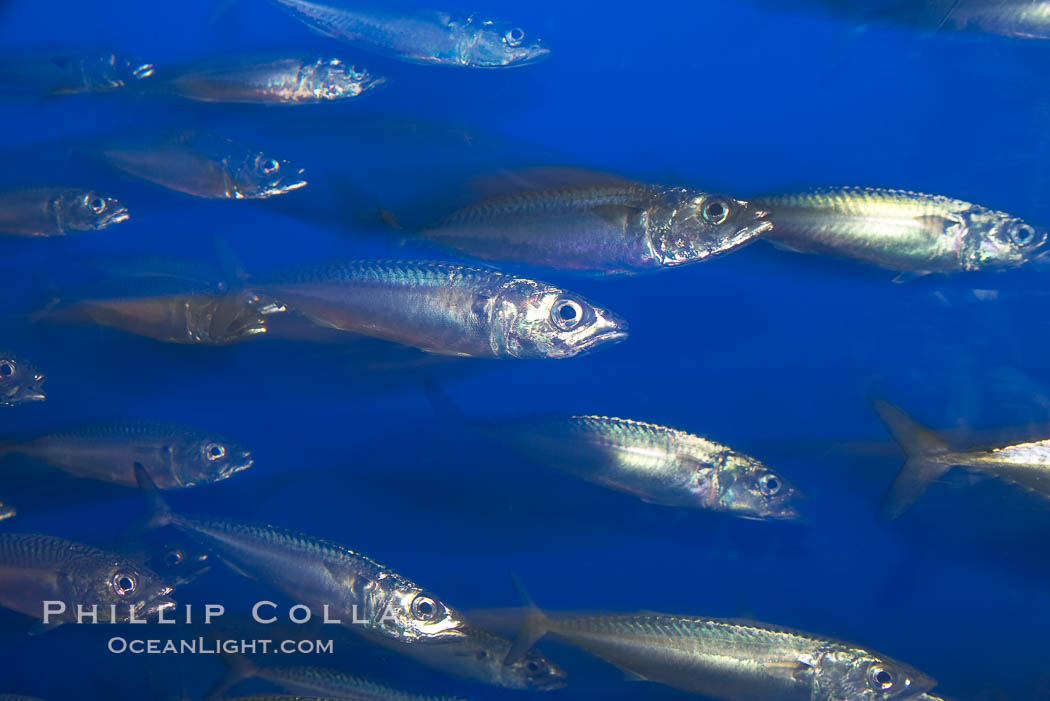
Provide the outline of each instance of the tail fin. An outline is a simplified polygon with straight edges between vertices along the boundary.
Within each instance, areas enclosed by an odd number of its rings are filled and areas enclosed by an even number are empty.
[[[516,638],[505,659],[504,664],[512,664],[522,659],[532,646],[549,631],[551,621],[536,605],[528,593],[522,581],[516,574],[512,572],[511,578],[525,609],[521,627]]]
[[[257,668],[253,662],[243,655],[225,653],[221,655],[224,662],[227,666],[226,672],[205,696],[206,701],[221,698],[227,691],[243,681],[254,676]]]
[[[951,451],[947,443],[929,429],[917,423],[896,407],[881,399],[875,399],[871,402],[877,413],[890,430],[894,438],[907,455],[907,459],[887,494],[883,507],[882,517],[889,520],[899,517],[936,480],[948,471],[952,465],[946,460]]]
[[[442,419],[461,424],[467,423],[466,417],[462,411],[435,381],[427,377],[424,381],[424,391],[436,414]]]
[[[135,461],[134,470],[139,488],[143,491],[147,499],[148,517],[146,528],[152,530],[170,524],[173,517],[171,510],[160,494],[160,491],[141,463]]]

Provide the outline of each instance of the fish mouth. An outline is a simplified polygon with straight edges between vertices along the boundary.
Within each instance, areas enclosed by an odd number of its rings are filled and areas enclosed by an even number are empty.
[[[109,216],[101,220],[99,224],[99,229],[104,228],[127,221],[131,217],[127,208],[121,207]]]
[[[576,350],[581,353],[589,351],[598,346],[608,344],[613,344],[621,342],[627,338],[629,334],[625,328],[623,329],[612,329],[595,334],[582,341],[576,346]]]
[[[176,602],[165,594],[142,606],[141,613],[145,619],[158,618],[163,611],[173,611],[177,606]],[[164,588],[170,593],[171,587]]]
[[[267,197],[285,194],[305,187],[309,182],[303,177],[305,173],[305,169],[301,169],[291,177],[300,179],[289,182],[285,184],[277,183],[271,187],[266,189],[263,196]]]
[[[764,218],[768,213],[763,211],[755,213],[758,220],[754,224],[741,228],[736,234],[735,238],[753,238],[769,232],[774,229],[774,223]]]

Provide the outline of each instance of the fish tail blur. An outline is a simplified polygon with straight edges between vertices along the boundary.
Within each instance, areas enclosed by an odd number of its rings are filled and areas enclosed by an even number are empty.
[[[549,631],[551,621],[534,602],[517,574],[512,572],[511,577],[524,609],[522,623],[517,636],[504,661],[505,665],[513,664],[521,660],[533,645]]]
[[[468,423],[464,413],[452,400],[436,381],[426,377],[424,381],[424,390],[428,400],[436,413],[442,420],[460,424]]]
[[[135,476],[139,487],[145,495],[147,500],[148,516],[146,528],[150,530],[162,527],[172,522],[172,513],[168,505],[162,497],[158,488],[141,463],[135,461],[134,468]]]
[[[243,681],[254,676],[256,672],[255,664],[244,655],[224,653],[220,655],[227,668],[225,673],[205,696],[205,701],[211,701],[221,698],[232,688]]]
[[[947,443],[929,429],[916,422],[895,406],[881,399],[873,399],[873,407],[890,430],[894,438],[906,454],[907,458],[890,489],[883,504],[882,517],[888,520],[897,518],[926,491],[929,486],[952,467],[944,459],[951,451]]]

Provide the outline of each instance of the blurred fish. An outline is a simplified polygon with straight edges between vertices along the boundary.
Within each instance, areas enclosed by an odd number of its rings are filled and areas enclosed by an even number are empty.
[[[153,65],[117,52],[86,48],[57,49],[41,48],[0,59],[0,84],[46,92],[57,95],[96,92],[108,92],[139,83],[153,75]]]
[[[891,404],[882,400],[874,400],[872,404],[908,457],[895,480],[886,498],[883,509],[883,516],[890,519],[898,517],[935,481],[956,465],[1015,484],[1045,498],[1050,498],[1050,439],[1006,445],[955,450],[931,430],[917,423]]]
[[[1013,38],[1042,39],[1050,39],[1050,0],[940,0],[929,4],[943,8],[947,8],[940,25],[961,29],[970,29]]]
[[[731,701],[809,700],[814,701],[905,701],[933,688],[936,681],[908,665],[853,645],[771,625],[656,613],[597,615],[549,618],[529,600],[529,610],[510,660],[549,632],[624,670],[631,678],[656,682],[710,698]]]
[[[491,198],[456,212],[437,225],[422,232],[424,237],[477,258],[527,264],[595,274],[633,274],[702,261],[745,245],[772,228],[764,212],[740,200],[687,188],[658,186],[613,179],[595,173],[598,182],[531,190]]]
[[[316,607],[317,614],[328,605],[331,619],[337,619],[353,631],[395,641],[401,644],[435,644],[461,637],[460,629],[464,624],[458,613],[411,581],[368,558],[337,544],[304,534],[266,525],[222,520],[196,519],[171,513],[143,466],[136,464],[135,475],[151,501],[151,528],[170,524],[213,551],[237,573],[263,582],[301,603]]]
[[[55,236],[81,231],[101,230],[129,219],[128,210],[116,200],[85,189],[61,187],[41,187],[0,192],[0,233],[25,236]]]
[[[268,318],[285,310],[255,295],[229,291],[220,283],[197,281],[159,274],[110,278],[102,284],[71,293],[71,299],[55,298],[43,309],[33,315],[33,320],[54,323],[99,324],[167,343],[206,345],[230,345],[268,332]]]
[[[136,486],[134,464],[142,464],[160,488],[171,489],[189,487],[221,481],[251,466],[253,462],[250,452],[233,441],[193,428],[163,423],[137,422],[91,425],[67,431],[48,434],[25,441],[0,444],[0,456],[17,454],[41,461],[75,476],[131,486]]]
[[[507,657],[512,647],[511,641],[473,625],[462,627],[463,637],[440,645],[416,646],[404,646],[398,650],[420,663],[452,676],[501,687],[520,690],[547,691],[566,687],[566,673],[557,665],[535,650],[528,650],[518,659],[507,661]]]
[[[204,63],[182,70],[159,88],[188,99],[205,102],[270,104],[279,105],[301,105],[355,98],[386,83],[386,78],[374,75],[366,69],[337,58],[281,56],[268,58],[239,57]]]
[[[1013,268],[1031,260],[1043,249],[1047,239],[1047,231],[1032,226],[1013,216],[959,200],[904,191],[855,188],[843,188],[760,198],[755,205],[768,210],[774,229],[765,237],[782,247],[805,253],[817,253],[862,261],[886,268],[916,274]]]
[[[24,403],[42,401],[47,397],[41,388],[46,377],[31,365],[8,351],[0,350],[0,406],[13,406]]]
[[[12,518],[18,514],[15,508],[0,502],[0,521]]]
[[[529,358],[571,358],[627,336],[625,321],[578,296],[542,282],[502,274],[494,270],[436,261],[411,262],[359,260],[314,267],[288,274],[258,279],[250,283],[259,293],[327,327],[384,339],[439,354],[472,357]]]
[[[551,416],[522,419],[478,422],[472,424],[546,465],[616,491],[632,494],[649,503],[725,512],[742,518],[783,520],[798,518],[799,514],[790,502],[800,494],[790,482],[754,458],[702,437],[678,430],[644,422],[601,416]],[[432,402],[443,414],[456,415],[458,411],[433,382],[427,382],[427,390]]]
[[[0,701],[42,701],[35,697],[26,696],[20,695],[4,694],[0,694]]]
[[[392,688],[372,680],[354,676],[332,669],[316,667],[292,667],[260,666],[243,656],[226,655],[224,659],[230,667],[228,673],[209,693],[207,698],[214,699],[239,683],[250,678],[258,678],[276,685],[289,692],[360,701],[462,701],[453,697],[439,697],[412,693]]]
[[[308,183],[303,177],[304,169],[296,169],[291,163],[245,147],[229,139],[183,131],[178,135],[143,145],[111,146],[102,150],[100,157],[108,164],[126,173],[169,189],[202,198],[219,199],[262,199],[284,194],[303,187]]]
[[[376,5],[368,9],[340,4],[328,4],[303,0],[274,0],[294,17],[318,33],[350,43],[364,50],[411,63],[480,68],[514,67],[533,63],[546,57],[550,52],[538,39],[528,39],[524,30],[504,21],[483,18],[477,15],[458,17],[439,11],[420,11],[413,13],[402,13]]]
[[[36,618],[43,618],[45,601],[63,602],[66,606],[64,614],[52,615],[48,628],[76,620],[77,605],[83,605],[88,610],[97,604],[98,622],[127,622],[133,611],[136,618],[145,618],[176,605],[168,596],[173,588],[147,568],[117,554],[79,543],[45,535],[0,533],[0,605]]]
[[[210,569],[210,553],[194,542],[181,537],[177,542],[170,540],[158,540],[143,530],[142,525],[136,525],[121,537],[110,549],[125,556],[130,560],[144,564],[164,579],[177,587],[196,580]]]

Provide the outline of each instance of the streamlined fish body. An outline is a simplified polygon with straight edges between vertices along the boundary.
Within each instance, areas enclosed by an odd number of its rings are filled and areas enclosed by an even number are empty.
[[[422,233],[426,238],[480,259],[528,264],[591,274],[632,274],[699,262],[739,248],[773,228],[764,218],[765,213],[740,200],[687,188],[658,186],[621,181],[528,191],[492,198],[459,211]]]

